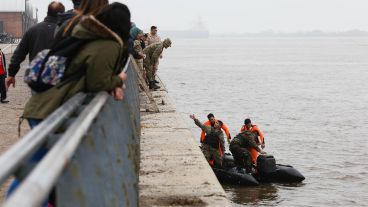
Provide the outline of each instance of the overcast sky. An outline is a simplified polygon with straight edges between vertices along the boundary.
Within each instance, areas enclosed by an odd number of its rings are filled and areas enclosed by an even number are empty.
[[[132,20],[143,29],[149,28],[152,25],[156,25],[162,30],[178,30],[191,29],[200,17],[211,34],[241,33],[248,32],[258,32],[271,29],[275,31],[284,32],[309,31],[316,29],[326,31],[342,31],[354,29],[358,29],[368,31],[368,0],[226,0],[228,1],[220,0],[120,0],[120,2],[126,3],[132,12]],[[35,6],[39,8],[39,17],[43,19],[46,14],[46,9],[48,0],[31,0]],[[72,7],[71,0],[61,0],[69,10]]]

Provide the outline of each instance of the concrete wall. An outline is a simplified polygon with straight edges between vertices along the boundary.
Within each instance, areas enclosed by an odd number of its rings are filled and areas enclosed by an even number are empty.
[[[86,135],[75,154],[73,159],[68,166],[60,178],[56,186],[57,202],[57,206],[61,207],[80,206],[78,207],[105,206],[115,206],[138,207],[138,181],[140,157],[140,119],[137,77],[133,64],[130,63],[127,73],[129,78],[125,81],[126,87],[124,101],[117,101],[110,96]]]

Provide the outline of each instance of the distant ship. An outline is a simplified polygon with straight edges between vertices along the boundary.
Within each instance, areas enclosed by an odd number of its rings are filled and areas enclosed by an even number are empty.
[[[201,18],[199,17],[197,21],[195,21],[193,26],[192,29],[184,30],[178,30],[164,31],[160,31],[161,35],[163,36],[175,38],[197,38],[201,39],[205,38],[209,38],[210,33],[209,32],[206,28]]]
[[[203,39],[204,38],[208,38],[209,36],[209,32],[206,30],[178,30],[174,31],[162,31],[160,32],[162,36],[176,38],[199,38]]]

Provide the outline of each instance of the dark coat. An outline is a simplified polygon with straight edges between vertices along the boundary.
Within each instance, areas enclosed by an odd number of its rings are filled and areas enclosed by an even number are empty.
[[[8,75],[14,78],[20,69],[20,65],[25,59],[28,53],[29,55],[29,61],[31,62],[38,52],[51,47],[52,42],[54,38],[54,33],[56,26],[57,21],[57,17],[47,16],[44,21],[33,26],[28,30],[27,30],[18,46],[17,47],[11,59],[8,70]]]

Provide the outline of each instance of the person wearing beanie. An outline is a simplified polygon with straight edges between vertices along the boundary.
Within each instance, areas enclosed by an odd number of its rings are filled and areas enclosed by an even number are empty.
[[[252,124],[251,120],[248,118],[247,117],[244,121],[244,125],[241,127],[240,132],[248,131],[254,134],[255,140],[255,142],[258,144],[256,145],[261,145],[261,148],[264,149],[265,147],[265,139],[263,134],[257,125]],[[247,149],[249,150],[252,157],[252,162],[255,163],[259,154],[259,153],[256,149],[252,148]]]
[[[140,58],[135,58],[135,60],[139,68],[142,73],[143,75],[144,73],[143,64],[143,60],[145,57],[144,52],[143,54],[144,44],[142,47],[142,42],[146,41],[146,37],[142,30],[136,30],[132,31],[131,29],[130,34],[133,40],[134,37],[134,43],[133,48],[136,53],[138,53],[139,57]]]
[[[129,32],[130,36],[129,40],[128,41],[128,51],[134,58],[135,59],[143,59],[144,57],[144,56],[143,52],[139,52],[134,48],[135,46],[135,40],[137,40],[141,38],[144,34],[142,30],[137,27],[134,23],[131,23],[131,27]]]
[[[156,71],[155,70],[155,66],[157,63],[163,51],[163,49],[166,49],[172,45],[172,41],[168,38],[165,39],[165,40],[159,43],[155,43],[150,45],[143,50],[143,52],[146,56],[146,57],[143,62],[144,67],[146,72],[146,76],[149,84],[149,88],[155,90],[161,88],[157,85],[156,84],[155,79],[155,75]]]
[[[134,40],[136,40],[138,36],[139,35],[143,35],[143,31],[137,27],[135,26],[133,26],[130,30],[130,37]]]

